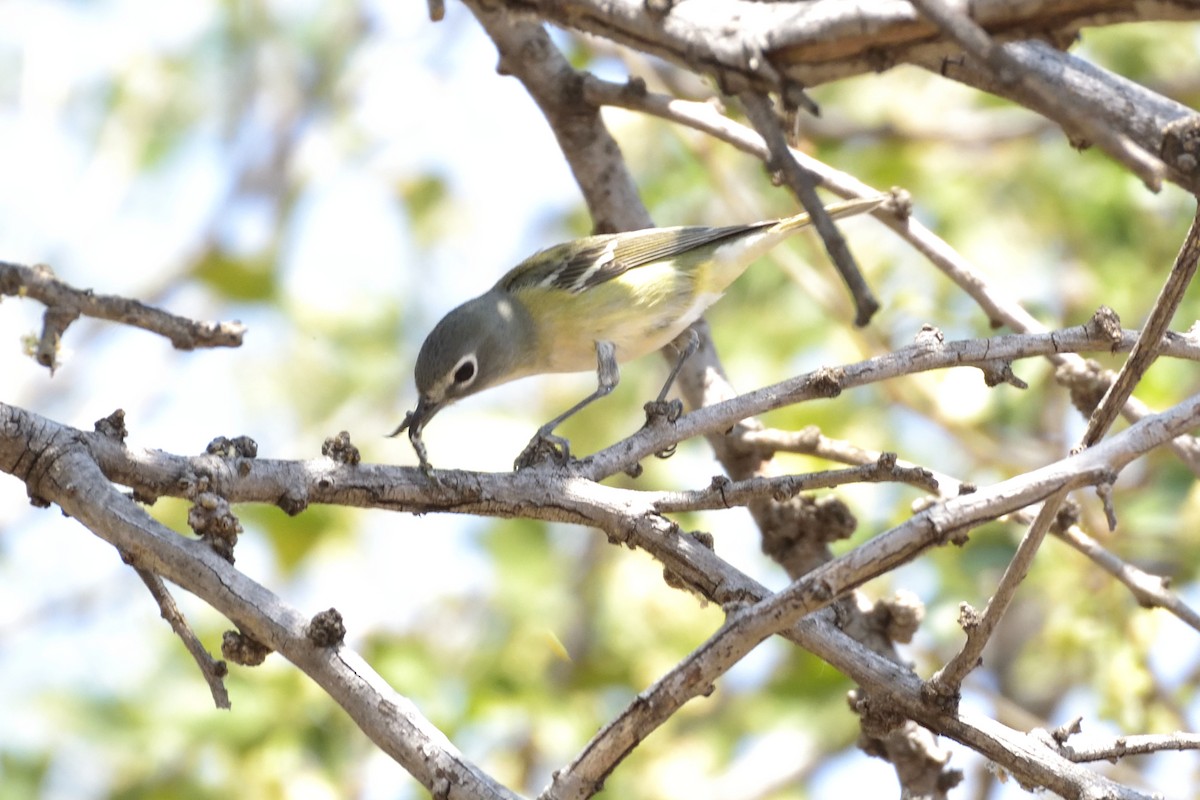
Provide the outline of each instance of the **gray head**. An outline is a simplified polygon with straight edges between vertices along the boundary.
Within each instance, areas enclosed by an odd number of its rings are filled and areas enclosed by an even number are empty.
[[[533,356],[533,324],[528,312],[506,292],[494,290],[467,302],[448,313],[434,328],[423,343],[416,362],[415,377],[419,398],[417,407],[393,434],[408,428],[411,436],[419,434],[424,425],[442,408],[459,399],[526,374],[525,367]]]

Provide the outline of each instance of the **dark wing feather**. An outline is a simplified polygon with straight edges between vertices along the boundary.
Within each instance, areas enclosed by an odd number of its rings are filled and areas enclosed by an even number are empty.
[[[674,227],[596,236],[554,246],[532,256],[515,267],[500,280],[498,287],[510,292],[537,285],[576,293],[619,276],[634,268],[678,256],[694,249],[736,237],[775,223],[771,221],[754,224],[724,227]]]

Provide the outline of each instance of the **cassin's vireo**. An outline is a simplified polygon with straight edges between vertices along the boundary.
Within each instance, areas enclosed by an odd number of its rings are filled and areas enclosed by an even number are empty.
[[[515,266],[487,292],[453,309],[435,326],[420,349],[414,374],[420,400],[391,436],[406,430],[423,468],[430,468],[420,431],[437,412],[454,401],[508,381],[534,374],[597,370],[598,390],[542,427],[516,463],[528,463],[540,443],[553,440],[567,457],[566,441],[550,434],[561,421],[614,388],[619,378],[618,364],[658,350],[676,339],[757,259],[781,240],[812,222],[807,212],[783,219],[726,227],[684,227],[658,228],[586,237],[542,250]],[[882,196],[834,204],[825,209],[835,219],[874,210],[887,198]],[[694,333],[656,402],[662,402],[678,370],[695,345]]]

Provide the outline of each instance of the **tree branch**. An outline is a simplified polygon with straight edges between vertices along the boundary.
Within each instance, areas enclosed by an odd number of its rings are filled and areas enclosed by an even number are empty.
[[[970,3],[971,17],[990,38],[1005,43],[999,48],[1026,78],[1015,82],[997,81],[994,72],[975,60],[961,58],[961,46],[920,15],[910,3],[892,0],[868,4],[821,0],[799,4],[731,0],[722,4],[684,3],[669,5],[666,15],[646,14],[640,0],[507,0],[509,9],[531,11],[563,28],[596,35],[657,56],[713,78],[726,93],[779,91],[788,97],[803,88],[909,63],[1017,102],[1071,129],[1071,122],[1062,109],[1070,107],[1074,118],[1085,117],[1146,153],[1159,156],[1169,151],[1170,125],[1194,117],[1194,111],[1039,41],[1017,41],[1027,39],[1069,44],[1083,27],[1141,20],[1200,19],[1200,8],[1188,1],[1043,0],[1019,3],[985,0]],[[1172,159],[1166,177],[1195,193],[1200,186],[1200,164]],[[1053,103],[1027,88],[1025,80],[1056,88]]]
[[[202,474],[207,489],[233,500],[271,502],[298,492],[289,475],[305,478],[307,500],[417,511],[431,510],[431,499],[444,510],[556,519],[601,527],[613,539],[646,548],[684,583],[720,603],[762,602],[747,619],[755,636],[763,619],[770,629],[792,628],[802,644],[836,665],[856,664],[848,673],[881,702],[896,703],[907,715],[993,755],[1019,776],[1069,797],[1084,797],[1082,786],[1096,777],[1046,764],[1045,756],[999,746],[995,724],[980,720],[966,726],[962,716],[913,707],[919,694],[877,692],[878,661],[847,660],[844,641],[838,654],[792,627],[811,628],[802,619],[853,587],[909,559],[926,548],[965,534],[973,525],[1025,506],[1065,487],[1106,478],[1134,458],[1200,421],[1200,397],[1137,424],[1089,449],[1057,463],[927,509],[908,522],[819,568],[772,597],[635,499],[638,493],[591,483],[561,472],[536,470],[498,476],[442,472],[434,485],[414,470],[332,462],[265,462],[239,457],[200,456],[188,459],[128,449],[121,441],[99,433],[82,433],[0,404],[0,467],[26,482],[32,495],[59,503],[65,511],[149,568],[201,596],[251,635],[301,667],[343,705],[370,736],[433,791],[454,798],[460,784],[488,796],[511,796],[477,773],[416,712],[345,649],[316,648],[305,636],[305,621],[202,544],[176,537],[109,485],[96,464],[124,480],[141,472],[160,477],[142,482],[138,492],[153,496],[169,473],[171,492],[187,495]],[[1113,797],[1133,797],[1137,794],[1116,788]]]
[[[145,584],[159,606],[161,615],[170,625],[172,629],[183,642],[186,648],[196,662],[213,696],[217,708],[229,710],[232,706],[223,679],[228,673],[227,663],[215,659],[209,654],[190,627],[161,578],[152,572],[135,566],[135,571]],[[129,561],[124,552],[122,557]]]
[[[1068,492],[1063,489],[1045,500],[1009,563],[981,616],[967,606],[960,612],[960,622],[966,634],[966,641],[962,649],[930,679],[927,685],[934,692],[946,698],[957,698],[963,681],[969,673],[982,663],[982,652],[1009,607],[1019,585],[1026,576],[1046,534],[1054,523]]]
[[[691,437],[728,429],[747,417],[808,400],[836,396],[847,389],[933,369],[970,366],[985,371],[1022,358],[1059,354],[1069,349],[1110,350],[1113,341],[1090,324],[1060,331],[1030,335],[1013,334],[988,338],[941,342],[934,337],[924,337],[918,342],[890,353],[843,366],[818,369],[681,416],[672,426],[651,426],[585,459],[580,467],[581,473],[594,480],[615,474],[649,455]]]
[[[157,573],[201,598],[253,638],[286,657],[319,684],[381,749],[399,762],[437,798],[468,800],[475,798],[517,799],[517,795],[501,786],[464,758],[410,701],[390,688],[358,655],[343,646],[317,646],[307,635],[308,620],[265,588],[246,577],[204,543],[179,536],[146,513],[133,499],[116,490],[104,475],[84,442],[107,442],[109,447],[124,448],[123,444],[99,433],[83,434],[0,403],[0,468],[25,481],[31,495],[56,503],[69,515],[130,558],[141,569]]]
[[[51,369],[55,368],[59,340],[69,325],[81,315],[122,323],[158,334],[168,339],[176,349],[186,350],[215,347],[236,347],[241,345],[246,326],[238,322],[200,322],[177,316],[146,305],[138,301],[111,295],[98,295],[89,290],[79,290],[55,278],[48,266],[38,265],[32,268],[0,261],[0,296],[29,297],[42,302],[46,307],[43,330],[36,352],[38,363]]]
[[[769,96],[755,92],[746,92],[739,96],[749,117],[767,145],[769,156],[766,165],[768,171],[778,173],[810,216],[833,263],[849,289],[856,309],[855,324],[860,327],[867,325],[879,306],[850,251],[845,239],[833,222],[816,192],[819,176],[801,166],[792,154]]]
[[[1149,608],[1162,608],[1177,617],[1185,624],[1200,632],[1200,614],[1168,588],[1169,581],[1161,576],[1151,574],[1119,558],[1086,533],[1076,523],[1065,527],[1055,525],[1051,531],[1066,544],[1082,554],[1127,587],[1141,606]],[[805,454],[841,463],[865,465],[876,462],[883,454],[867,450],[847,442],[826,437],[815,425],[796,432],[775,430],[749,431],[743,434],[743,442],[749,446],[769,451],[781,451]],[[896,467],[908,470],[905,475],[921,473],[931,476],[938,486],[938,495],[943,498],[955,497],[967,488],[959,479],[946,474],[930,470],[902,460],[897,460]],[[1013,522],[1031,525],[1034,517],[1025,510],[1008,516]]]
[[[1200,734],[1178,732],[1160,735],[1154,734],[1120,736],[1110,744],[1087,747],[1077,747],[1064,744],[1059,747],[1064,756],[1074,762],[1079,763],[1102,761],[1114,761],[1129,756],[1150,754],[1158,752],[1196,750],[1200,749]]]
[[[1165,283],[1148,317],[1143,334],[1145,339],[1140,338],[1114,381],[1089,419],[1087,430],[1082,438],[1081,446],[1091,446],[1106,433],[1138,383],[1160,352],[1161,340],[1182,300],[1184,293],[1194,277],[1200,258],[1200,206]]]
[[[1103,118],[1092,116],[1075,94],[1063,91],[1042,74],[1025,68],[1014,55],[992,40],[985,30],[968,16],[953,9],[944,0],[910,0],[922,13],[989,70],[995,82],[1008,91],[1023,91],[1035,98],[1043,108],[1057,107],[1057,116],[1066,130],[1080,140],[1097,144],[1133,172],[1153,191],[1160,190],[1166,168],[1162,161],[1135,143],[1125,134],[1109,126]]]
[[[232,500],[274,501],[295,489],[287,475],[306,475],[308,499],[416,511],[431,511],[430,493],[442,510],[506,516],[527,516],[596,525],[616,540],[647,549],[684,583],[719,603],[763,602],[746,620],[769,620],[769,628],[791,627],[791,636],[861,683],[878,704],[886,699],[920,722],[977,747],[1022,778],[1069,796],[1086,796],[1080,787],[1099,778],[1046,762],[1046,753],[1019,746],[997,724],[929,708],[907,678],[880,695],[877,670],[917,677],[879,657],[848,656],[846,639],[830,644],[828,622],[802,619],[844,592],[931,547],[966,534],[973,525],[1025,506],[1059,489],[1101,479],[1200,420],[1200,398],[1194,398],[1062,461],[937,505],[811,573],[773,596],[636,501],[637,492],[602,486],[546,469],[494,476],[442,473],[435,488],[412,469],[340,464],[322,458],[315,462],[251,462],[242,458],[146,456],[105,435],[79,432],[0,404],[0,466],[28,483],[31,492],[50,500],[151,569],[199,595],[257,639],[295,662],[330,692],[380,745],[428,786],[437,781],[430,758],[456,776],[448,790],[482,779],[420,717],[346,650],[316,648],[304,637],[305,621],[200,543],[181,540],[104,482],[91,457],[119,475],[135,470],[156,471],[154,461],[174,462],[173,492],[187,493],[188,475]],[[1141,796],[1116,787],[1112,796]],[[375,708],[396,709],[384,715],[370,714]],[[30,444],[41,456],[26,459]],[[747,629],[758,634],[759,621]]]

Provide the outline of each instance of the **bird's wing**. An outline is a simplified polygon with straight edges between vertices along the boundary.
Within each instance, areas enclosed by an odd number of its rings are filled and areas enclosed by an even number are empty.
[[[535,286],[577,293],[617,277],[634,268],[671,259],[693,250],[775,224],[770,221],[746,225],[722,227],[676,227],[594,236],[551,247],[535,254],[515,267],[501,279],[497,287],[509,292]]]

